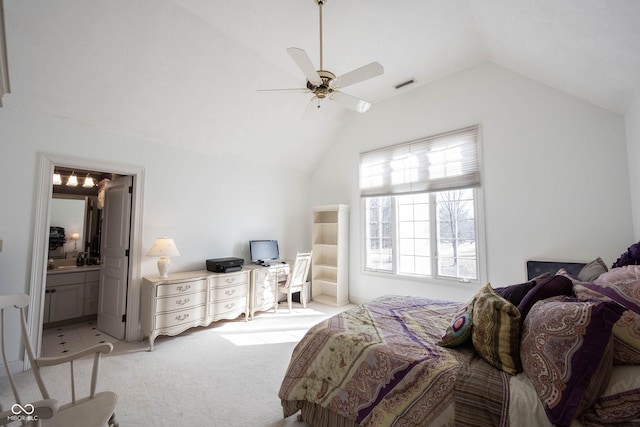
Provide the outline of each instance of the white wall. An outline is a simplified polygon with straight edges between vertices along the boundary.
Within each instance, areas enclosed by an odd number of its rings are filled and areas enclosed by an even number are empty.
[[[477,287],[455,283],[444,286],[424,281],[390,279],[386,276],[364,273],[361,250],[363,239],[362,210],[358,187],[358,164],[360,152],[460,128],[477,123],[481,125],[485,211],[488,280],[497,287],[525,280],[525,264],[527,259],[550,259],[587,261],[600,256],[610,265],[628,246],[633,234],[623,117],[582,101],[494,65],[487,63],[395,97],[374,106],[350,125],[336,141],[312,176],[312,204],[343,203],[351,205],[350,266],[349,293],[352,301],[359,302],[387,293],[410,294],[465,301]]]
[[[67,120],[27,113],[5,106],[0,112],[0,198],[1,202],[0,237],[3,242],[3,250],[0,254],[0,293],[29,293],[36,191],[38,177],[39,153],[43,152],[145,167],[143,214],[142,248],[145,254],[158,236],[168,235],[174,238],[182,256],[172,259],[171,271],[184,271],[205,268],[205,259],[230,256],[249,258],[248,240],[266,238],[279,240],[283,257],[294,257],[296,252],[310,249],[311,210],[308,193],[309,175],[279,167],[264,167],[223,157],[208,156],[171,147],[154,144],[139,135],[124,135]],[[143,256],[142,275],[157,275],[156,259]],[[17,351],[9,359],[17,357]]]
[[[628,162],[630,181],[631,197],[633,217],[634,234],[635,236],[634,241],[640,241],[640,94],[628,109],[625,118],[628,158]]]

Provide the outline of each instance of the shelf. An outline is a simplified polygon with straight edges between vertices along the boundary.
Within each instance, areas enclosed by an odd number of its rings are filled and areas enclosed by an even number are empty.
[[[312,279],[312,283],[333,286],[337,286],[337,282],[335,279],[328,277],[317,277]]]
[[[334,296],[321,294],[312,297],[313,301],[324,305],[333,306],[339,306],[337,303],[336,299]]]

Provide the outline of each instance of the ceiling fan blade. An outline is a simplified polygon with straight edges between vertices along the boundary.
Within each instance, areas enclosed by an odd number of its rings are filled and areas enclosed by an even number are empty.
[[[319,85],[322,84],[322,80],[305,51],[301,49],[293,47],[289,47],[287,51],[294,61],[303,72],[307,80],[315,85]]]
[[[336,91],[331,95],[331,99],[349,108],[358,112],[363,113],[367,111],[371,107],[371,103],[345,93]]]
[[[338,77],[332,82],[333,87],[338,88],[343,88],[380,75],[384,73],[384,68],[379,62],[373,62]]]

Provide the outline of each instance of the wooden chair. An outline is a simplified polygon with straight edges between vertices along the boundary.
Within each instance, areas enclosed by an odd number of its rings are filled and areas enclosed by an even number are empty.
[[[56,357],[42,357],[36,358],[29,337],[25,314],[25,310],[29,302],[29,296],[24,294],[18,295],[0,296],[0,318],[2,354],[5,368],[15,399],[10,408],[1,414],[0,425],[17,422],[30,426],[52,426],[69,427],[73,426],[84,427],[108,425],[114,427],[118,426],[114,412],[117,401],[117,394],[107,391],[96,393],[96,389],[101,355],[109,353],[114,349],[111,343],[99,344],[67,355]],[[43,399],[36,402],[23,402],[20,397],[5,355],[5,310],[13,307],[19,310],[22,337],[29,360],[31,364],[31,369]],[[63,363],[70,363],[70,374],[71,402],[63,405],[58,406],[58,400],[52,399],[41,374],[41,368]],[[81,398],[76,398],[76,393],[74,367],[74,360],[93,354],[93,360],[89,395]]]
[[[278,283],[277,290],[278,293],[286,293],[289,310],[290,314],[292,311],[292,294],[296,292],[300,292],[300,299],[304,308],[306,308],[306,290],[308,283],[307,279],[311,264],[312,252],[306,253],[297,253],[294,265],[285,282]],[[277,312],[278,302],[276,297],[275,308]]]

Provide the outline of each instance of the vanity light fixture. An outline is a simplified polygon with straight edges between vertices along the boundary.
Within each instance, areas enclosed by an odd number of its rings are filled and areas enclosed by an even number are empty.
[[[168,267],[170,263],[169,256],[179,256],[180,254],[173,239],[168,237],[158,237],[147,255],[148,256],[159,257],[157,264],[160,278],[168,278]]]
[[[75,174],[75,172],[72,172],[72,173],[69,177],[66,184],[68,186],[72,186],[74,187],[78,185],[78,182],[77,177]]]
[[[62,183],[62,179],[60,173],[54,173],[53,176],[53,185],[61,185]]]
[[[87,188],[91,188],[95,186],[95,183],[93,178],[88,174],[87,175],[85,178],[83,185],[83,187]]]

